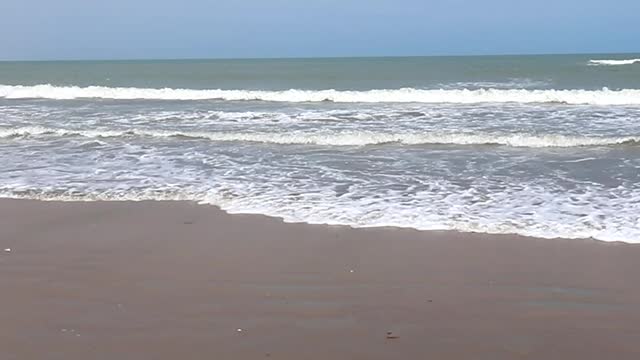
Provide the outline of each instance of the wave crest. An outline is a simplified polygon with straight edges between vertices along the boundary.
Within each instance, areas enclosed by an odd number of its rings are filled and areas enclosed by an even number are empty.
[[[362,91],[336,90],[305,90],[293,89],[280,91],[252,90],[220,90],[177,89],[165,88],[161,89],[91,86],[87,87],[67,86],[55,86],[46,84],[30,86],[16,85],[0,85],[0,98],[9,99],[54,99],[59,100],[91,98],[96,99],[135,100],[217,100],[240,101],[305,102],[321,102],[325,101],[351,103],[535,103],[553,103],[607,105],[640,105],[640,89],[611,90],[606,88],[599,90],[547,90],[497,89],[493,88],[472,90],[464,89],[416,89],[412,88],[394,89],[381,89]]]
[[[594,65],[601,65],[614,66],[627,65],[631,65],[636,63],[640,63],[640,58],[635,59],[613,60],[591,60],[590,59],[589,64]]]
[[[368,131],[314,132],[271,133],[267,132],[256,133],[248,132],[200,132],[164,131],[140,129],[122,130],[86,130],[62,129],[39,127],[22,127],[10,129],[0,129],[0,138],[33,137],[52,137],[76,136],[90,138],[115,138],[138,137],[175,138],[190,140],[206,140],[218,142],[248,142],[283,145],[353,146],[363,146],[388,144],[392,143],[410,145],[494,145],[537,148],[548,147],[575,147],[598,146],[631,145],[640,143],[640,137],[606,137],[572,136],[556,134],[541,135],[519,134],[499,134],[483,133],[477,134],[455,133],[413,133],[409,132],[387,133]]]

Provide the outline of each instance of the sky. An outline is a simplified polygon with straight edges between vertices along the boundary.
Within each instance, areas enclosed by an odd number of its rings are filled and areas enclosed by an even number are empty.
[[[640,0],[328,0],[28,0],[0,0],[0,60],[92,59],[298,57],[514,54],[640,52]]]

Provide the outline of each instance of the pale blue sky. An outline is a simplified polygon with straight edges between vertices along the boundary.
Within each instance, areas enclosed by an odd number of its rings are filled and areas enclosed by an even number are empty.
[[[488,0],[482,1],[460,0],[214,0],[0,0],[0,59],[64,59],[277,57],[481,54],[608,52],[640,52],[640,0]]]

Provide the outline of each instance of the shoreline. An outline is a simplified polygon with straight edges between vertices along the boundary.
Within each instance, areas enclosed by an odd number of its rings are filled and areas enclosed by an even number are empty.
[[[111,202],[70,202],[0,199],[0,248],[11,250],[0,253],[0,346],[4,359],[177,359],[248,359],[263,358],[286,359],[503,359],[526,358],[563,359],[639,359],[640,285],[640,247],[625,243],[575,239],[543,239],[518,236],[383,227],[371,228],[291,223],[262,215],[231,215],[215,207],[185,201]]]
[[[302,221],[288,221],[284,218],[280,216],[271,215],[256,213],[234,213],[226,210],[217,205],[190,200],[105,200],[101,199],[81,200],[35,199],[12,197],[0,197],[0,203],[7,201],[46,203],[77,204],[107,203],[120,204],[133,203],[131,204],[178,203],[182,203],[207,209],[223,213],[229,216],[253,217],[267,219],[286,225],[298,225],[314,227],[325,227],[346,230],[351,230],[362,231],[366,230],[397,231],[410,231],[420,233],[429,233],[441,235],[452,234],[475,237],[477,236],[504,237],[516,238],[520,240],[526,239],[533,240],[541,240],[576,241],[635,246],[640,244],[637,242],[633,242],[610,240],[601,240],[593,237],[585,238],[553,237],[554,238],[532,236],[515,233],[498,233],[465,231],[452,229],[434,230],[426,230],[409,227],[386,225],[378,225],[357,227],[352,225],[342,224],[314,223],[310,223]]]

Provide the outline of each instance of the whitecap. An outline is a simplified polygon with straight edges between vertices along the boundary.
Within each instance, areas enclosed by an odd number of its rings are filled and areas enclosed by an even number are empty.
[[[311,90],[293,89],[277,91],[257,90],[229,90],[217,89],[205,90],[193,89],[109,87],[97,86],[82,87],[74,86],[57,86],[47,84],[34,86],[12,85],[0,85],[0,98],[11,99],[52,99],[63,100],[87,98],[125,100],[215,100],[238,101],[301,102],[322,102],[327,101],[345,103],[457,103],[467,104],[482,103],[551,103],[605,105],[640,105],[640,89],[611,90],[606,88],[599,90],[547,90],[501,89],[492,88],[471,90],[465,89],[417,89],[413,88],[391,89],[377,89],[364,91],[346,90]]]

